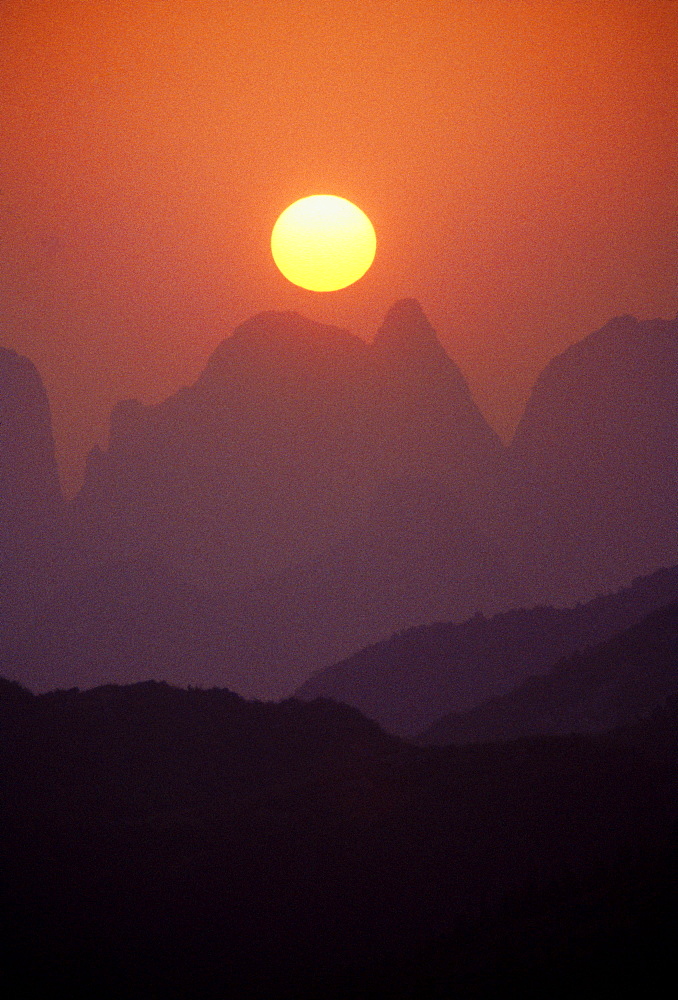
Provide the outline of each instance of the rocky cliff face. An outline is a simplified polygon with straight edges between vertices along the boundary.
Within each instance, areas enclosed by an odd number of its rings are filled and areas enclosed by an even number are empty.
[[[10,350],[0,349],[0,605],[6,613],[20,605],[38,600],[47,592],[50,576],[50,552],[54,544],[62,503],[56,464],[49,407],[46,394],[38,372],[30,361]]]
[[[421,735],[421,742],[437,744],[515,740],[551,734],[604,732],[652,716],[678,695],[678,604],[674,603],[657,610],[632,627],[617,634],[603,643],[588,646],[585,651],[556,663],[548,673],[540,677],[533,676],[504,695],[482,702],[469,711],[449,714],[438,721]]]
[[[678,600],[678,566],[635,580],[632,586],[572,608],[535,607],[528,610],[513,610],[488,618],[477,615],[462,623],[438,623],[412,629],[375,644],[311,676],[294,694],[303,699],[327,698],[352,705],[386,729],[401,736],[414,737],[440,719],[441,742],[454,742],[462,734],[459,728],[445,740],[445,718],[473,719],[493,716],[494,706],[512,702],[521,684],[529,691],[539,690],[536,678],[550,671],[560,661],[598,645],[633,626],[649,614]],[[614,690],[611,678],[590,674],[590,691]],[[476,739],[490,739],[493,733],[476,729]],[[608,707],[612,712],[620,700],[617,692]],[[678,682],[678,662],[673,648],[674,674]],[[617,666],[620,678],[626,669],[621,662]],[[648,668],[657,650],[648,654]],[[515,730],[515,737],[525,734]]]
[[[394,304],[375,338],[372,349],[385,386],[383,423],[390,429],[391,458],[394,473],[409,476],[417,473],[434,481],[452,483],[458,486],[479,480],[484,482],[487,475],[495,475],[504,451],[496,434],[489,426],[475,404],[463,375],[444,350],[418,303],[410,298]]]

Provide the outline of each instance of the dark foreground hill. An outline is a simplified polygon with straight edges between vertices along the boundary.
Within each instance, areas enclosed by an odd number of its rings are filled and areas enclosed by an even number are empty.
[[[352,705],[390,731],[405,736],[413,736],[452,711],[465,711],[489,698],[511,691],[522,680],[550,669],[557,661],[604,640],[634,624],[652,611],[678,599],[678,566],[635,580],[631,587],[572,608],[539,607],[512,611],[486,619],[481,614],[461,624],[443,623],[413,629],[360,651],[348,659],[315,674],[296,691],[301,698],[327,697]]]
[[[530,678],[511,692],[483,703],[467,712],[448,715],[429,728],[421,737],[424,743],[475,742],[481,740],[508,740],[528,736],[562,733],[602,731],[626,724],[649,715],[664,704],[668,697],[678,694],[678,602],[653,613],[629,629],[600,644],[559,663],[544,676]]]
[[[352,709],[325,702],[248,703],[226,691],[179,690],[155,683],[33,696],[12,683],[0,684],[0,761],[3,801],[1,852],[3,979],[16,985],[15,994],[64,994],[74,998],[343,997],[442,996],[571,996],[578,980],[641,987],[649,964],[659,972],[668,967],[676,802],[674,759],[678,731],[675,706],[635,729],[615,734],[446,749],[413,747],[387,735]]]

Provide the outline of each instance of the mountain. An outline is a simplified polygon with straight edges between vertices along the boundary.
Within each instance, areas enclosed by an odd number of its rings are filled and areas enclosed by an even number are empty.
[[[511,448],[504,449],[474,404],[461,372],[440,345],[419,304],[408,298],[392,307],[372,344],[291,313],[265,312],[245,322],[220,344],[197,381],[154,407],[128,401],[113,410],[108,448],[90,453],[84,487],[67,509],[57,557],[50,561],[53,514],[27,512],[38,487],[16,478],[23,466],[55,470],[44,400],[43,435],[4,450],[11,499],[6,509],[24,511],[5,527],[5,605],[14,608],[22,587],[29,620],[6,629],[0,650],[7,674],[35,689],[148,679],[227,685],[249,696],[276,698],[290,693],[309,675],[408,628],[543,604],[566,605],[626,586],[636,575],[676,562],[676,323],[617,320],[556,358],[539,379]],[[525,674],[488,665],[488,680],[478,679],[470,660],[452,682],[450,673],[385,694],[384,723],[406,733],[508,688]],[[545,644],[555,658],[572,650]],[[552,662],[529,660],[535,670]]]
[[[399,480],[405,478],[430,480],[452,485],[462,501],[468,494],[470,478],[490,479],[503,458],[503,449],[495,433],[489,427],[475,404],[462,374],[438,341],[434,331],[416,300],[406,299],[398,302],[390,309],[371,346],[372,353],[384,380],[381,394],[381,419],[387,432],[383,437],[388,443],[388,479]]]
[[[482,506],[482,481],[501,458],[502,447],[473,402],[461,374],[442,349],[417,303],[408,299],[392,309],[372,346],[339,329],[312,322],[294,313],[262,313],[243,324],[215,350],[199,380],[155,407],[129,402],[117,406],[112,416],[108,451],[90,454],[84,486],[70,510],[70,540],[85,567],[153,554],[174,565],[186,581],[233,587],[249,586],[315,557],[358,527],[375,508],[388,506],[390,482],[426,480],[448,487],[450,514]]]
[[[514,548],[535,599],[564,604],[613,589],[638,575],[678,560],[678,321],[643,321],[626,316],[615,319],[550,362],[536,383],[509,450],[510,477],[507,486],[513,518]]]
[[[10,350],[0,348],[0,608],[3,614],[12,616],[20,607],[33,605],[47,594],[52,576],[51,559],[62,512],[62,500],[56,463],[49,406],[46,393],[38,372],[30,361]]]
[[[368,647],[345,660],[313,675],[295,693],[300,698],[327,697],[354,706],[392,732],[412,737],[451,711],[464,711],[491,697],[509,691],[530,675],[546,672],[558,660],[605,640],[643,618],[648,613],[678,598],[678,566],[635,580],[631,587],[573,608],[538,607],[528,610],[514,610],[486,619],[480,614],[461,624],[438,624],[415,628]]]
[[[506,567],[491,526],[491,499],[500,475],[505,450],[476,407],[461,374],[443,350],[417,302],[405,299],[391,309],[371,346],[342,330],[313,323],[293,313],[263,313],[245,323],[218,347],[198,381],[158,406],[122,403],[113,412],[108,450],[90,454],[85,484],[68,511],[60,591],[4,653],[5,671],[35,688],[157,678],[182,683],[226,684],[249,696],[279,697],[292,691],[309,673],[396,629],[441,616],[457,618],[505,602]]]
[[[464,713],[453,713],[441,719],[423,733],[420,739],[426,744],[463,743],[484,740],[510,740],[527,736],[562,733],[603,731],[631,723],[662,707],[669,697],[678,695],[678,602],[654,612],[640,622],[603,643],[589,648],[559,663],[543,676],[530,678],[505,695],[489,700]]]
[[[496,997],[498,981],[515,985],[515,995],[532,996],[539,968],[562,981],[571,967],[581,972],[581,950],[594,956],[604,927],[610,948],[622,940],[644,961],[651,927],[656,946],[665,914],[653,887],[667,885],[676,817],[675,773],[671,765],[677,734],[675,705],[652,724],[598,737],[567,737],[458,748],[418,748],[386,735],[352,709],[326,702],[249,703],[226,690],[181,690],[155,683],[33,695],[6,681],[0,683],[0,779],[3,789],[3,821],[0,836],[0,942],[4,978],[19,996],[50,989],[76,998],[187,997],[394,996],[393,982],[414,978],[408,996]],[[618,978],[604,947],[596,969],[608,983]],[[485,983],[482,991],[463,981],[466,975]],[[506,976],[499,974],[506,958],[512,959]]]

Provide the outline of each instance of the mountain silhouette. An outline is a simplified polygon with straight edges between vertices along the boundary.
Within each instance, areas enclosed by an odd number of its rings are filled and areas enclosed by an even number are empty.
[[[425,731],[420,738],[427,744],[515,739],[527,736],[561,733],[602,731],[631,723],[664,706],[668,698],[678,694],[678,602],[654,612],[640,622],[603,643],[589,648],[559,663],[543,676],[529,678],[509,693],[486,702],[466,712],[446,716]]]
[[[226,683],[248,696],[277,697],[290,692],[315,667],[327,665],[365,644],[405,626],[443,616],[460,618],[503,601],[507,570],[490,527],[489,502],[500,476],[504,450],[473,402],[462,375],[443,350],[417,302],[405,299],[390,311],[372,346],[341,330],[313,323],[293,313],[263,313],[245,323],[218,347],[198,381],[156,407],[127,402],[114,408],[107,452],[96,449],[89,457],[85,485],[68,509],[60,591],[4,655],[8,672],[42,691],[61,682],[80,686],[112,680],[123,682],[154,677],[182,683]]]
[[[478,506],[478,476],[487,474],[502,451],[498,440],[473,403],[462,376],[444,352],[416,303],[407,301],[393,308],[373,346],[342,330],[311,322],[294,313],[262,313],[242,325],[216,349],[200,379],[156,407],[124,402],[113,411],[108,451],[90,454],[84,487],[73,505],[70,521],[72,543],[87,566],[154,553],[175,566],[188,582],[213,579],[217,585],[246,586],[316,556],[353,529],[378,501],[387,505],[389,481],[422,478],[453,484],[461,506]]]
[[[572,996],[587,982],[615,992],[646,987],[648,969],[667,969],[674,949],[677,711],[675,688],[678,569],[675,548],[676,324],[619,319],[554,360],[538,382],[511,447],[504,449],[474,404],[465,382],[414,299],[392,308],[372,344],[291,313],[261,313],[223,340],[197,381],[155,407],[127,401],[114,408],[108,447],[90,453],[83,489],[62,515],[47,401],[34,366],[10,352],[0,353],[0,504],[3,622],[0,691],[0,947],[4,979],[23,995],[62,992],[72,997],[301,996]],[[436,723],[431,740],[488,740],[444,747],[403,740]],[[240,697],[278,698],[297,687],[301,696],[270,705]]]
[[[509,450],[511,508],[516,534],[516,556],[525,568],[525,579],[533,581],[532,593],[540,600],[567,602],[614,589],[639,574],[678,560],[678,321],[638,321],[628,315],[615,319],[550,362],[536,383]]]
[[[6,604],[16,607],[19,590],[30,596],[0,649],[7,674],[35,689],[157,678],[179,683],[225,684],[248,696],[281,698],[314,672],[407,628],[541,604],[569,604],[626,586],[636,575],[676,562],[676,323],[617,320],[555,359],[538,381],[511,448],[503,447],[474,404],[462,374],[443,349],[416,300],[405,299],[391,308],[372,344],[291,313],[262,313],[245,322],[219,345],[198,380],[154,407],[128,401],[113,409],[108,448],[90,453],[83,489],[68,506],[56,556],[47,558],[60,505],[46,399],[31,365],[35,401],[18,409],[35,413],[40,432],[4,450],[8,469],[5,568]],[[413,726],[395,707],[397,691],[384,697],[383,724],[416,732],[437,717],[506,689],[488,665],[488,678],[440,679],[410,698]],[[44,469],[42,488],[20,469]]]
[[[603,641],[635,623],[650,612],[678,599],[678,566],[634,581],[631,587],[573,608],[537,607],[506,612],[487,619],[480,614],[461,624],[436,624],[413,629],[362,650],[342,662],[314,674],[295,693],[302,698],[328,697],[354,706],[392,732],[411,737],[453,710],[462,711],[514,688],[523,679],[549,670],[558,660]]]
[[[422,477],[451,484],[464,495],[468,487],[465,477],[491,476],[504,454],[497,436],[489,427],[476,406],[461,372],[446,353],[416,299],[405,299],[395,304],[389,311],[373,342],[372,351],[385,375],[387,388],[383,393],[384,412],[382,419],[389,428],[394,453],[391,457],[393,479]]]
[[[62,501],[57,470],[49,407],[45,390],[39,375],[32,362],[12,351],[0,348],[0,609],[5,616],[13,616],[23,607],[31,607],[45,597],[51,581],[51,561],[62,512]]]

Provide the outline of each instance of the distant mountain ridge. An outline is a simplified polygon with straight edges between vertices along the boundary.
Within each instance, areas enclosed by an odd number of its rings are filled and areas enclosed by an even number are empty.
[[[486,701],[467,712],[451,714],[439,720],[419,737],[422,743],[437,744],[508,740],[557,734],[602,732],[633,723],[662,708],[669,699],[678,695],[678,602],[657,610],[628,629],[557,664],[545,675],[530,678],[505,695]]]
[[[214,352],[198,381],[157,406],[123,403],[113,411],[108,451],[90,455],[84,487],[72,506],[71,539],[87,564],[154,552],[175,565],[188,581],[213,577],[217,585],[246,586],[320,554],[354,528],[366,507],[373,505],[389,481],[422,478],[451,483],[478,504],[480,493],[474,482],[498,461],[503,449],[474,403],[459,371],[443,350],[417,304],[409,299],[390,311],[373,347],[345,331],[311,322],[294,313],[262,313],[238,327]]]
[[[411,738],[452,711],[467,710],[493,696],[508,692],[528,677],[548,671],[557,661],[608,639],[644,618],[648,613],[678,599],[678,566],[635,580],[631,587],[573,608],[543,607],[508,611],[488,619],[480,615],[460,624],[437,624],[410,630],[359,652],[348,659],[313,675],[295,693],[302,698],[326,697],[352,705],[390,731]]]

